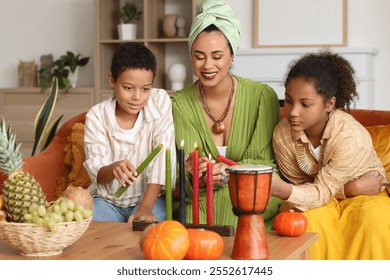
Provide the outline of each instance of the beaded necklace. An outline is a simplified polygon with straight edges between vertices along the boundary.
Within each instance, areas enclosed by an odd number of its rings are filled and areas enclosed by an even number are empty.
[[[203,104],[206,112],[209,116],[215,123],[212,127],[212,131],[217,134],[222,134],[225,130],[225,126],[223,122],[223,121],[226,117],[229,111],[231,103],[233,98],[235,86],[234,79],[231,74],[232,87],[230,96],[228,102],[228,103],[223,113],[219,119],[216,118],[210,111],[206,101],[203,88],[202,83],[199,84],[199,88],[202,99]]]

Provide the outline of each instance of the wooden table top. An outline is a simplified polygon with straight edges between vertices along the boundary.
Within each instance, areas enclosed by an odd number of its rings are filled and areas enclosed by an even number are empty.
[[[24,260],[32,259],[55,260],[144,260],[144,256],[139,247],[138,242],[140,236],[142,232],[138,231],[133,231],[128,223],[98,222],[91,222],[90,226],[81,238],[72,245],[64,249],[63,253],[55,256],[45,257],[27,257],[18,254],[17,250],[0,241],[0,259],[7,260],[15,260],[19,259]],[[286,259],[300,259],[305,256],[308,250],[318,238],[318,234],[308,232],[298,237],[283,237],[273,232],[267,232],[267,238],[269,254],[269,259],[279,260]],[[232,237],[223,237],[224,243],[224,251],[219,259],[231,259],[231,254],[234,242],[234,236]]]

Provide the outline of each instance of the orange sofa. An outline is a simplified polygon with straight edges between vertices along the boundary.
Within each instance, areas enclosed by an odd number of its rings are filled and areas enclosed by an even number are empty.
[[[40,184],[45,194],[48,201],[52,201],[56,199],[56,190],[58,178],[65,177],[70,172],[69,167],[65,165],[64,160],[65,153],[64,149],[66,145],[68,136],[70,135],[73,125],[78,122],[84,123],[86,114],[85,112],[74,117],[61,126],[53,140],[45,150],[39,154],[32,157],[28,157],[24,159],[24,164],[23,169],[35,177]],[[390,111],[358,109],[355,109],[350,112],[361,124],[367,127],[372,136],[374,144],[379,156],[384,164],[389,178],[390,178]],[[0,190],[2,189],[4,180],[8,177],[0,171]],[[281,112],[284,117],[284,111],[282,107]]]

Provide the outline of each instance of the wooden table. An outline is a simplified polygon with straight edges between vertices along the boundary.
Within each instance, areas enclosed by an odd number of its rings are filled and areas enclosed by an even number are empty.
[[[138,231],[132,231],[129,224],[125,223],[101,222],[91,222],[90,226],[81,238],[72,245],[64,249],[63,253],[55,256],[38,258],[46,260],[50,259],[61,260],[135,260],[144,260],[143,254],[140,250],[138,243],[139,238],[142,232]],[[318,233],[306,233],[298,237],[282,237],[273,232],[268,232],[267,237],[269,253],[269,259],[274,259],[278,260],[287,259],[307,259],[309,249],[318,238]],[[18,254],[17,250],[10,247],[2,241],[0,241],[0,259],[15,260],[20,259],[25,260],[37,258],[33,257],[26,257]],[[223,237],[224,243],[224,252],[219,259],[231,259],[231,254],[234,242],[234,237]]]

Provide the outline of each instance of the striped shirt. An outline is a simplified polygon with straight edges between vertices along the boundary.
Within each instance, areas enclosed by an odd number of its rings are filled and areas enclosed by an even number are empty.
[[[93,106],[88,112],[86,116],[85,127],[85,147],[86,159],[84,165],[92,182],[89,189],[94,196],[98,196],[120,207],[125,208],[139,204],[147,188],[148,184],[157,184],[162,185],[165,190],[165,148],[171,148],[171,159],[172,187],[175,187],[176,165],[176,156],[174,132],[172,113],[172,105],[169,96],[165,90],[159,89],[152,89],[148,102],[141,111],[135,124],[131,130],[125,130],[120,128],[117,122],[115,114],[116,100],[113,96],[107,100]],[[157,156],[138,177],[136,181],[127,190],[120,198],[114,198],[114,194],[120,186],[118,181],[114,179],[111,183],[103,185],[97,183],[97,175],[100,169],[117,161],[128,159],[136,168],[140,165],[159,143],[165,146]]]
[[[385,170],[374,149],[370,135],[364,127],[349,114],[340,110],[335,110],[330,113],[329,119],[322,136],[320,158],[317,159],[311,148],[311,144],[303,131],[299,132],[292,131],[286,117],[275,127],[273,138],[273,146],[275,155],[280,171],[292,185],[292,192],[287,201],[294,207],[302,211],[320,207],[326,204],[334,197],[341,199],[345,199],[344,186],[348,181],[356,179],[368,171],[377,170],[386,178]],[[383,185],[381,191],[385,190]]]

